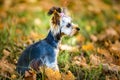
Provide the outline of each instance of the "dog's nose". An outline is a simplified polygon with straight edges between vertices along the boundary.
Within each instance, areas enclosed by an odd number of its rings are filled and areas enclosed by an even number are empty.
[[[76,30],[79,31],[81,29],[77,27]]]

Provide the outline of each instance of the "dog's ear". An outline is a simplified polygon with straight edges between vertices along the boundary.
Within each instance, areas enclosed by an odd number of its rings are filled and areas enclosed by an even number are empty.
[[[48,11],[48,15],[51,15],[55,13],[61,13],[61,8],[59,7],[53,7]]]
[[[51,20],[53,25],[59,25],[60,23],[60,14],[58,13],[61,13],[61,8],[57,7],[53,7],[49,10],[48,15],[52,15],[53,13],[53,16]]]

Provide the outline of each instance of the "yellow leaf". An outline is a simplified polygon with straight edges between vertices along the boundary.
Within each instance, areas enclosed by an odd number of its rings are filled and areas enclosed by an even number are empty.
[[[0,24],[0,29],[1,31],[4,27],[3,24]]]
[[[120,19],[120,14],[116,15],[116,17],[119,21]]]
[[[12,74],[11,77],[12,79],[16,79],[14,78],[18,77],[14,74]]]
[[[75,78],[73,74],[72,75],[71,71],[68,71],[67,74],[62,74],[62,76],[63,80],[75,80]]]
[[[61,73],[60,75],[59,71],[55,71],[49,68],[46,68],[45,71],[46,77],[47,75],[48,80],[61,80]]]
[[[88,43],[88,44],[82,46],[82,50],[86,51],[93,50],[94,50],[94,45],[92,43]]]
[[[86,28],[87,31],[91,31],[91,26],[87,25]]]

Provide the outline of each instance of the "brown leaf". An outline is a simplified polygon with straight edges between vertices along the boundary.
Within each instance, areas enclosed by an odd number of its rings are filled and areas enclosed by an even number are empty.
[[[120,42],[115,41],[117,42],[115,44],[111,44],[109,49],[112,54],[114,61],[115,64],[120,65]]]
[[[29,39],[36,40],[38,40],[43,38],[45,37],[41,34],[39,34],[37,33],[32,31],[29,36]]]
[[[80,34],[76,36],[77,43],[81,43],[80,44],[85,41],[85,37],[82,35]]]
[[[4,57],[3,55],[2,60],[4,61],[10,54],[10,52],[8,50],[4,49],[3,50]]]
[[[96,55],[91,54],[90,57],[90,63],[94,65],[99,65],[101,62],[100,57]]]
[[[109,51],[105,49],[97,48],[98,55],[99,54],[105,57],[102,57],[106,59],[105,60],[104,62],[110,63],[113,62],[112,56],[109,52]]]
[[[6,72],[10,73],[14,73],[15,65],[14,65],[10,63],[9,64],[7,60],[0,60],[0,69],[1,73],[5,73]]]
[[[110,50],[113,51],[118,51],[119,54],[120,52],[120,42],[116,41],[115,44],[111,44],[110,47],[111,45]]]
[[[27,71],[25,71],[25,75],[24,79],[27,80],[36,80],[36,75],[35,71],[31,70]]]
[[[94,35],[90,35],[91,40],[94,42],[95,42],[99,39]]]
[[[108,27],[105,31],[101,32],[102,33],[97,35],[99,41],[108,40],[115,40],[119,38],[118,32],[113,28],[111,26],[109,29]]]
[[[87,65],[85,57],[81,56],[75,56],[73,59],[73,63],[78,65],[79,66],[89,68],[89,66]]]
[[[111,27],[107,29],[106,30],[106,34],[109,36],[118,36],[117,32],[112,28]]]
[[[115,76],[110,76],[112,75],[109,76],[108,74],[106,77],[105,75],[105,80],[117,80],[119,79]]]
[[[110,63],[111,64],[105,63],[102,64],[103,68],[103,71],[109,73],[110,72],[116,75],[120,75],[119,74],[118,72],[120,71],[120,66],[115,65]]]

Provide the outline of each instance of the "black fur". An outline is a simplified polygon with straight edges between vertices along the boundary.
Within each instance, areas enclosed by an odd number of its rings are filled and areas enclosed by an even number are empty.
[[[61,13],[61,8],[59,7],[53,7],[49,10],[48,15],[52,15],[53,14],[55,10],[59,13]]]

